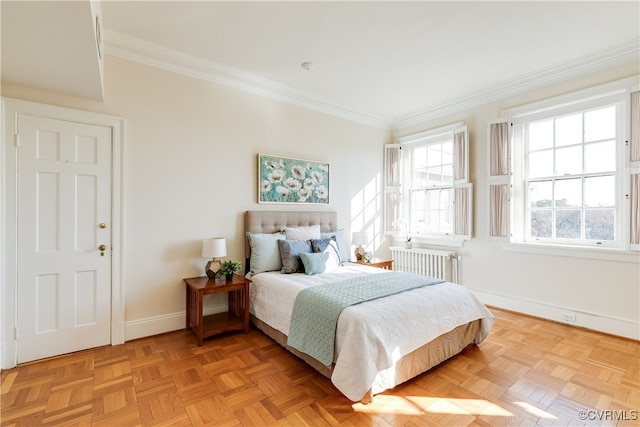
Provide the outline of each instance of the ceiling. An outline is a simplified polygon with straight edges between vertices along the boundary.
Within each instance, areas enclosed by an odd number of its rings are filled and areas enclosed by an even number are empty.
[[[433,116],[476,105],[621,64],[639,60],[640,2],[553,1],[520,2],[394,1],[318,1],[251,2],[243,1],[103,1],[101,5],[106,53],[174,71],[380,127],[401,126]],[[2,48],[4,61],[5,43],[5,4],[2,0]],[[62,19],[61,15],[49,13],[54,22]],[[303,62],[313,62],[309,70],[300,66]],[[12,38],[10,45],[23,43],[19,38]]]

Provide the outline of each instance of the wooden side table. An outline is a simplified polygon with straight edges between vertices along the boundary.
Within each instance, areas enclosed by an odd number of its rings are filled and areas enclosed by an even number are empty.
[[[196,335],[198,347],[202,345],[204,339],[213,335],[234,330],[243,330],[246,334],[249,330],[249,297],[250,281],[239,275],[234,274],[232,281],[226,283],[225,278],[212,279],[205,277],[185,278],[186,288],[186,328],[192,330]],[[203,299],[204,295],[220,293],[228,292],[228,312],[203,316]]]
[[[379,258],[374,258],[369,262],[365,261],[364,259],[355,261],[350,261],[353,262],[383,269],[392,270],[393,268],[392,269],[393,260],[387,260]]]

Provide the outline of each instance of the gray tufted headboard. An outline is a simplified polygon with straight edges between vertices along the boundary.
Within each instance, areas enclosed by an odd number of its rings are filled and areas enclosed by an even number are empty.
[[[337,212],[329,211],[246,211],[245,220],[245,232],[270,233],[279,232],[285,227],[295,227],[316,225],[319,224],[323,232],[333,231],[338,229],[337,218]],[[248,239],[245,234],[245,257],[249,260],[251,251]]]

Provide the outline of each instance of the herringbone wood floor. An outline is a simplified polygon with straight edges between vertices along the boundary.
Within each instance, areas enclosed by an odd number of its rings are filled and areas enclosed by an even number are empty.
[[[640,343],[508,312],[492,309],[497,318],[490,336],[478,347],[472,346],[450,360],[395,389],[379,395],[368,405],[350,402],[335,389],[330,382],[254,328],[249,334],[234,333],[208,339],[202,347],[196,347],[194,336],[185,330],[31,363],[2,372],[1,401],[1,426],[69,425],[184,426],[204,424],[230,426],[264,425],[295,426],[300,425],[395,426],[598,425],[638,425],[637,415],[640,408]]]

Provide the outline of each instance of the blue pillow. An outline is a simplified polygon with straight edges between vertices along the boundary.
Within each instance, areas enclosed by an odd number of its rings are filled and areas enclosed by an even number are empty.
[[[326,239],[311,239],[311,246],[314,253],[328,253],[329,255],[326,265],[325,271],[330,271],[335,269],[342,265],[340,258],[339,248],[338,247],[335,236],[330,237],[332,238]]]
[[[324,252],[322,253],[299,253],[300,257],[304,265],[305,271],[307,275],[312,275],[322,273],[324,272],[326,267],[326,263],[329,257],[329,253]]]
[[[346,241],[344,233],[344,229],[338,229],[338,230],[327,232],[321,232],[321,239],[327,239],[333,237],[335,237],[339,251],[340,257],[340,264],[343,264],[347,262],[349,258],[349,250],[347,244],[346,246]]]
[[[268,234],[262,233],[256,233],[246,232],[251,247],[250,268],[251,275],[262,272],[280,270],[282,265],[279,248],[277,241],[286,239],[283,233]]]
[[[312,247],[310,241],[298,240],[279,240],[278,242],[282,264],[281,272],[287,274],[299,272],[304,272],[304,266],[300,259],[299,254],[303,252],[310,253],[312,252]]]

